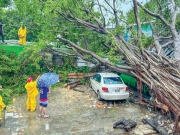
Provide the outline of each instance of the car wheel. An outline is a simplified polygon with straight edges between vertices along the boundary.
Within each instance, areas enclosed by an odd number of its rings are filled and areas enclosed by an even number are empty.
[[[104,100],[102,99],[99,91],[97,91],[98,99],[100,101]]]

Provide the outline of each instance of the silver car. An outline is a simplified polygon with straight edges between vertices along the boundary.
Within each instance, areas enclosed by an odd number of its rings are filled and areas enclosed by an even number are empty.
[[[123,100],[129,98],[129,91],[128,86],[124,84],[123,80],[117,74],[113,73],[98,73],[91,77],[90,79],[90,83],[93,90],[97,93],[99,101],[100,100]]]

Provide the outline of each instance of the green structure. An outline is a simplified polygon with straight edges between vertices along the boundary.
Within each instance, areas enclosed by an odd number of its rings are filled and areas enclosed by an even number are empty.
[[[4,45],[0,45],[0,52],[6,54],[12,53],[16,53],[16,55],[20,55],[19,54],[22,50],[23,52],[24,46],[12,46]]]
[[[121,74],[120,77],[123,79],[124,83],[133,88],[137,88],[137,82],[135,78],[131,76],[125,74]],[[148,93],[148,89],[149,89],[147,85],[143,84],[143,92],[144,94]]]
[[[124,83],[128,84],[127,85],[132,87],[135,88],[137,87],[136,79],[133,77],[125,74],[121,74],[120,77],[123,79]]]

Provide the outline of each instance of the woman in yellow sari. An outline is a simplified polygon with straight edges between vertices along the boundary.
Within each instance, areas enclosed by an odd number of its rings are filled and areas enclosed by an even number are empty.
[[[21,45],[26,45],[26,28],[27,27],[24,26],[20,27],[18,31],[19,43]]]
[[[2,117],[2,110],[6,107],[2,100],[2,96],[0,94],[0,120]]]
[[[35,111],[36,107],[36,96],[38,95],[37,82],[37,81],[39,77],[34,81],[33,81],[32,77],[31,77],[27,79],[27,84],[25,86],[27,93],[26,108],[26,110],[30,110],[31,112]]]

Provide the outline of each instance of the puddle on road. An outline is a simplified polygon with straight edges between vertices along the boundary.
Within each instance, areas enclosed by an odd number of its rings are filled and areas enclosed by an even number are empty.
[[[45,124],[45,130],[49,130],[50,126],[49,124]]]
[[[113,129],[113,124],[118,121],[122,118],[138,120],[136,121],[140,124],[141,119],[147,115],[149,116],[150,114],[147,109],[140,109],[138,105],[125,101],[101,101],[101,102],[97,100],[97,95],[94,95],[92,90],[83,87],[85,92],[83,93],[63,88],[52,91],[53,94],[50,97],[49,104],[47,108],[47,112],[51,117],[46,119],[38,117],[38,108],[33,112],[29,112],[25,110],[25,106],[26,96],[19,97],[14,104],[11,109],[11,111],[7,109],[6,114],[6,122],[4,130],[4,135],[10,135],[8,134],[19,135],[35,135],[40,133],[44,135],[65,135],[63,134],[82,135],[87,134],[91,135],[97,134],[101,135],[106,134],[111,134],[115,135],[122,134],[127,134],[122,128]],[[136,135],[132,129],[128,134]]]

